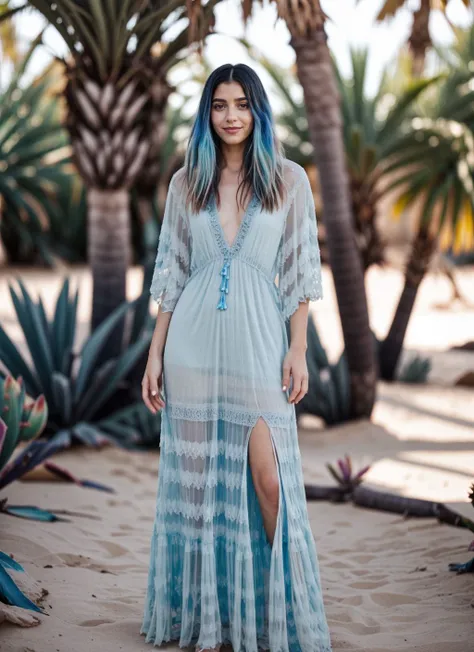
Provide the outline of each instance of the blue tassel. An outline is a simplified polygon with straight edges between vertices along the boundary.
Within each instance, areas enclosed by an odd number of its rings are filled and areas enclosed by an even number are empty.
[[[220,274],[222,278],[221,284],[219,289],[221,293],[220,300],[217,306],[217,309],[222,310],[226,310],[227,306],[225,298],[226,294],[228,294],[229,290],[228,282],[230,277],[230,260],[225,259],[223,266],[221,270]]]
[[[222,310],[227,310],[227,306],[226,301],[225,302],[226,297],[225,293],[222,293],[220,299],[217,309]]]

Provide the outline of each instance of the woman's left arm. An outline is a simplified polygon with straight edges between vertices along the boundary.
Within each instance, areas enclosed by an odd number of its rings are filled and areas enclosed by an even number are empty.
[[[304,396],[308,390],[308,372],[306,360],[307,340],[307,325],[309,306],[309,301],[299,302],[299,306],[293,313],[290,318],[290,326],[291,342],[283,363],[282,391],[287,391],[290,384],[290,377],[293,381],[291,393],[288,398],[288,402],[297,404]]]

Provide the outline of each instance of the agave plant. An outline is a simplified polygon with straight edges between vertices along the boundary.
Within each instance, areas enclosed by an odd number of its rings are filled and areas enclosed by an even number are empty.
[[[470,572],[474,572],[474,558],[469,561],[465,563],[449,563],[449,570],[454,571],[458,574],[461,574]],[[470,492],[468,495],[472,505],[474,508],[474,482],[470,487]],[[470,521],[466,518],[466,526],[472,531],[474,531],[474,527],[470,527]],[[467,549],[470,551],[474,551],[474,541],[472,541]]]
[[[350,415],[350,383],[348,369],[344,351],[336,364],[330,364],[319,337],[314,319],[310,316],[308,320],[307,333],[307,347],[306,358],[309,377],[307,393],[300,402],[295,405],[295,410],[297,418],[303,413],[308,413],[322,418],[329,426],[348,420]],[[289,327],[287,323],[287,333],[290,338]]]
[[[3,481],[8,470],[7,463],[19,443],[33,440],[40,435],[47,423],[48,411],[44,395],[40,395],[37,399],[32,399],[26,392],[24,382],[20,376],[17,381],[13,376],[9,375],[5,378],[0,378],[0,490],[7,484]]]
[[[36,599],[38,602],[45,597],[48,593],[46,589],[42,589],[37,591],[31,589],[29,586],[23,590],[19,578],[26,574],[25,569],[15,559],[0,550],[0,602],[4,605],[9,605],[15,608],[19,608],[36,612],[45,613],[32,599]],[[40,624],[40,621],[33,615],[18,613],[18,609],[15,611],[3,606],[2,609],[2,615],[8,620],[13,623],[28,627]],[[27,594],[29,588],[29,593],[34,593],[30,598]]]
[[[14,461],[9,461],[20,442],[29,442],[40,436],[47,422],[48,414],[47,405],[42,394],[35,400],[26,394],[25,386],[21,377],[16,380],[10,375],[4,379],[0,377],[0,490],[5,488],[12,481],[21,478],[25,472],[38,465],[55,452],[54,447],[42,447],[41,454],[32,456],[24,448]],[[8,513],[40,520],[55,520],[55,515],[36,507],[26,506],[7,506],[7,498],[0,499],[0,512]]]
[[[53,474],[82,486],[109,491],[113,491],[104,485],[86,480],[80,480],[68,471],[48,459],[65,447],[64,442],[58,440],[57,442],[38,441],[47,423],[48,411],[43,394],[35,400],[26,394],[25,386],[22,378],[15,379],[9,375],[5,378],[0,378],[0,491],[13,482],[22,478],[41,464]],[[51,512],[31,505],[10,505],[4,497],[0,502],[0,512],[25,518],[44,521],[64,520]],[[19,444],[30,442],[21,449],[14,459],[11,458]]]
[[[41,297],[36,302],[32,299],[23,283],[19,280],[21,295],[9,284],[10,293],[32,362],[27,362],[5,331],[0,326],[0,359],[9,372],[23,377],[28,393],[33,395],[44,394],[50,413],[42,436],[66,447],[76,441],[91,445],[102,445],[110,442],[124,446],[132,446],[140,440],[140,433],[132,428],[122,429],[120,434],[110,426],[116,409],[142,402],[139,381],[146,361],[145,354],[151,340],[151,320],[148,312],[149,298],[148,292],[143,292],[134,302],[126,302],[115,310],[87,339],[78,354],[74,350],[77,321],[78,290],[69,297],[69,280],[66,279],[58,296],[53,317],[48,319]],[[118,321],[128,315],[127,327],[128,335],[122,344],[123,349],[119,356],[100,362],[99,357],[105,342]],[[108,425],[102,425],[100,420],[106,418]]]
[[[411,384],[416,383],[425,383],[432,367],[430,359],[415,354],[405,365],[400,371],[397,378],[398,381]]]
[[[67,135],[60,122],[58,100],[50,92],[55,76],[48,71],[28,85],[24,84],[24,75],[32,56],[42,39],[42,32],[33,42],[27,53],[15,70],[8,87],[0,92],[0,233],[10,258],[14,260],[30,259],[35,252],[47,263],[51,262],[51,247],[49,239],[49,214],[55,207],[55,197],[59,187],[69,178],[66,166],[69,160],[69,152],[67,146]],[[55,162],[50,162],[53,153]]]

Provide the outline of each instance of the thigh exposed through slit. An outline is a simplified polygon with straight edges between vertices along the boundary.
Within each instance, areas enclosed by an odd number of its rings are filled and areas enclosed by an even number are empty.
[[[279,507],[280,495],[278,465],[277,453],[270,429],[263,417],[259,417],[250,435],[248,449],[248,456],[252,479],[259,502],[262,514],[267,524],[273,521],[274,528]]]

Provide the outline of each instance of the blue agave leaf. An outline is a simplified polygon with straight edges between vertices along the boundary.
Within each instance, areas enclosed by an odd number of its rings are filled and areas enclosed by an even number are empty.
[[[12,515],[23,518],[45,522],[66,521],[66,519],[59,517],[53,513],[35,506],[23,505],[7,505],[3,511]]]
[[[11,339],[0,325],[0,358],[11,374],[16,377],[20,375],[23,377],[27,386],[28,393],[35,394],[41,393],[41,387],[37,379],[28,366],[23,357]]]
[[[20,572],[24,572],[24,568],[15,560],[5,553],[0,550],[0,566],[3,566],[5,568],[11,568],[15,570]]]
[[[88,480],[83,480],[80,482],[81,486],[82,486],[99,490],[104,491],[110,493],[116,493],[116,492],[113,488],[108,486],[101,483],[96,482]]]
[[[98,394],[101,387],[108,382],[108,380],[116,364],[116,358],[111,358],[97,368],[91,378],[88,386],[75,406],[76,414],[76,419],[82,419],[90,404]]]
[[[91,375],[93,374],[95,362],[110,334],[123,315],[129,309],[129,302],[124,302],[113,311],[95,330],[87,340],[81,352],[81,366],[78,374],[74,391],[74,402],[77,402],[83,393],[90,380]]]
[[[72,398],[71,383],[69,378],[58,372],[54,372],[52,376],[52,388],[55,401],[55,408],[59,411],[63,423],[70,423],[72,418],[72,413],[73,409],[72,402]]]
[[[50,461],[44,462],[44,467],[52,473],[63,479],[81,486],[97,489],[111,493],[115,493],[114,489],[104,484],[88,480],[81,479],[76,477],[69,470]]]
[[[21,591],[7,572],[1,565],[0,568],[0,595],[3,601],[8,604],[42,613],[45,613]]]
[[[114,369],[107,380],[102,386],[102,391],[99,391],[97,395],[84,412],[83,419],[91,419],[95,413],[116,390],[118,383],[126,376],[136,363],[139,357],[148,346],[151,338],[151,333],[149,337],[145,337],[132,345],[120,356]]]
[[[73,350],[75,336],[77,309],[77,303],[73,300],[69,301],[69,289],[70,285],[69,278],[66,278],[57,300],[54,318],[52,325],[53,331],[53,337],[52,348],[56,366],[66,377],[70,376],[72,361],[69,352]],[[66,351],[68,352],[67,359],[63,357]]]
[[[49,323],[41,296],[39,296],[37,305],[38,311],[38,316],[44,333],[47,338],[48,346],[48,350],[52,353],[52,339],[51,324]],[[54,367],[54,362],[52,359],[52,364]]]
[[[34,440],[26,447],[25,447],[9,466],[0,474],[0,489],[21,477],[28,471],[34,468],[39,464],[52,455],[65,447],[64,442],[60,439],[54,438],[48,441],[38,441]]]
[[[17,279],[23,295],[23,303],[14,291],[13,287],[9,285],[10,293],[14,304],[18,319],[22,327],[24,336],[37,372],[41,382],[41,390],[45,395],[46,401],[51,402],[52,396],[50,385],[50,381],[53,370],[53,366],[49,344],[49,334],[44,332],[42,321],[40,315],[38,306],[34,304],[24,284],[21,279]]]

